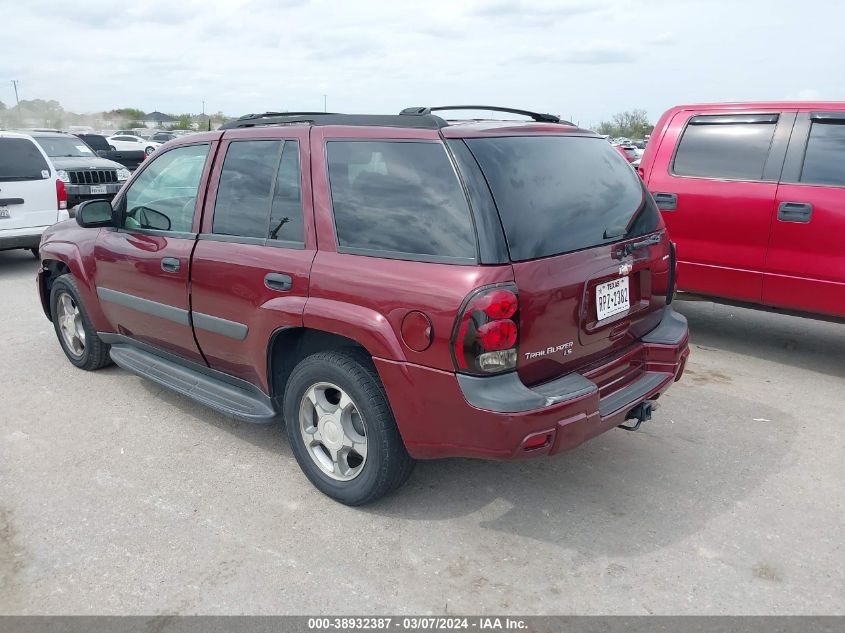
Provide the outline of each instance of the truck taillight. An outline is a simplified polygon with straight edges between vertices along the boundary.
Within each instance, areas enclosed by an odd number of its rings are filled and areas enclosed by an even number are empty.
[[[456,368],[459,372],[480,375],[499,373],[516,368],[519,324],[519,307],[516,286],[509,284],[478,289],[465,300],[460,314],[456,322],[452,337],[452,349]]]
[[[63,180],[57,179],[56,182],[57,206],[58,210],[63,210],[67,209],[67,194]]]

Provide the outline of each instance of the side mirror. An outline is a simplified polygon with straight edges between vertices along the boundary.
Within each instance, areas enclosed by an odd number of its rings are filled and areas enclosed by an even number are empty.
[[[111,203],[106,200],[90,200],[81,203],[75,207],[76,211],[76,220],[79,225],[84,228],[96,228],[109,226],[113,226],[113,213]]]

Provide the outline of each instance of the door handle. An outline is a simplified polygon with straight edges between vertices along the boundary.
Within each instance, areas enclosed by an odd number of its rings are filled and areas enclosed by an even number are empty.
[[[778,209],[778,220],[783,222],[802,223],[810,223],[813,208],[811,203],[787,202],[780,202]]]
[[[279,291],[289,291],[292,287],[292,279],[289,275],[278,273],[268,273],[264,279],[265,284],[269,289]]]
[[[161,260],[161,269],[165,272],[171,273],[175,273],[179,271],[181,265],[179,259],[170,257],[166,257]]]
[[[678,196],[674,193],[659,192],[655,192],[653,196],[658,208],[664,211],[675,211],[677,207]]]

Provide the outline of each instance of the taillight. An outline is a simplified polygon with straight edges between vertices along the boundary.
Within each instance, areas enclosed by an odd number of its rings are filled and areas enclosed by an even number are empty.
[[[57,207],[59,210],[63,210],[67,209],[67,193],[63,181],[57,178],[56,183]]]
[[[518,358],[517,349],[518,342],[519,310],[517,290],[512,284],[478,289],[466,299],[454,329],[452,339],[453,356],[457,370],[461,372],[481,375],[498,373],[514,369]]]

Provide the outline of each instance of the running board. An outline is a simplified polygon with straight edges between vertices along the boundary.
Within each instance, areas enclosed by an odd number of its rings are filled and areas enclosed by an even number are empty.
[[[116,344],[112,343],[110,353],[112,360],[122,368],[186,396],[223,414],[235,416],[250,422],[264,424],[275,422],[280,416],[273,407],[269,397],[247,383],[250,388],[238,386],[223,379],[225,375],[216,376],[162,357],[131,344]]]

